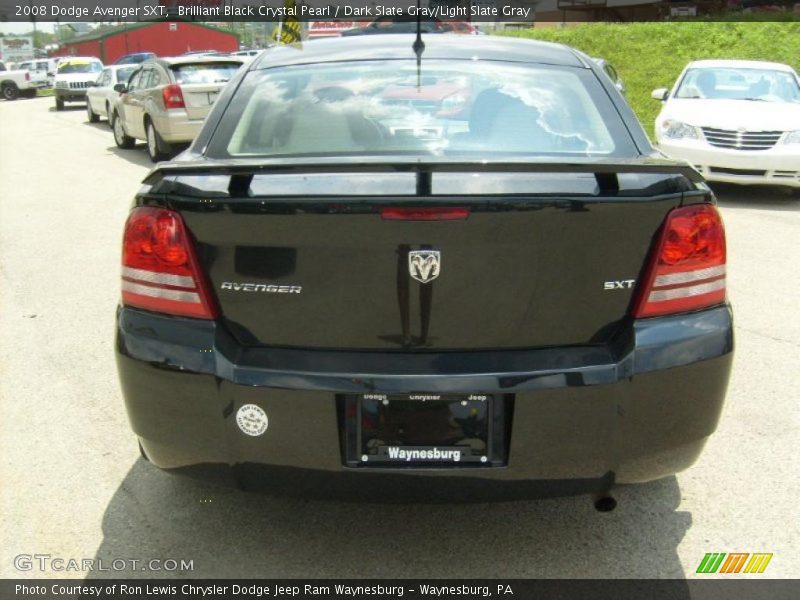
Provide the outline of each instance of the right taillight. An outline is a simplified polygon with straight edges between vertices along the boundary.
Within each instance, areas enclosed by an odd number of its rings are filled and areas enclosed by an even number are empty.
[[[133,210],[126,223],[123,240],[122,273],[122,304],[167,314],[208,319],[217,317],[216,306],[199,268],[193,244],[179,214],[170,210],[154,207],[138,207]]]
[[[181,87],[178,85],[172,84],[164,87],[162,93],[164,104],[166,109],[181,108],[185,108],[185,102]]]
[[[701,204],[674,209],[668,214],[637,295],[633,308],[633,317],[651,317],[700,309],[725,302],[726,296],[726,249],[724,227],[717,209],[713,205]]]

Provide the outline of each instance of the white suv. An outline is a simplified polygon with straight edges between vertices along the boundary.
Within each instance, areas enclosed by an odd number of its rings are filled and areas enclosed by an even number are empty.
[[[59,61],[54,83],[55,101],[56,110],[63,110],[65,102],[85,101],[87,89],[95,83],[103,69],[102,61],[94,57],[70,57]]]

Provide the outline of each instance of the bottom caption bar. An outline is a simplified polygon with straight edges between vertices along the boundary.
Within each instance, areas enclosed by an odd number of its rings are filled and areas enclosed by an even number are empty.
[[[739,600],[786,600],[799,598],[800,582],[796,580],[684,580],[680,579],[652,580],[488,580],[471,579],[451,580],[440,579],[426,580],[218,580],[191,579],[187,580],[22,580],[0,579],[0,600],[29,598],[66,600],[79,599],[115,600],[144,598],[195,599],[231,599],[242,600],[271,598],[311,600],[398,598],[425,599],[479,599],[486,598],[527,600],[551,598],[609,599],[685,600],[732,598]]]

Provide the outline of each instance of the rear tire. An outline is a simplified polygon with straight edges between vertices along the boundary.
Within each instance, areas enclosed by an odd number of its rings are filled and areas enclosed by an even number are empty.
[[[112,126],[115,142],[118,147],[122,149],[132,149],[135,143],[135,139],[128,136],[125,132],[124,127],[118,113],[114,113],[112,119]]]
[[[171,155],[171,149],[167,143],[163,141],[160,135],[157,131],[153,123],[148,119],[146,122],[146,137],[148,154],[150,158],[154,163],[169,159]]]
[[[55,107],[56,111],[63,111],[65,106],[64,103],[63,99],[62,99],[57,96],[56,95],[55,102]]]
[[[10,101],[16,100],[20,94],[19,88],[13,83],[7,83],[2,86],[2,95],[5,100]]]
[[[148,456],[147,456],[141,443],[139,440],[138,445],[141,457],[145,460],[145,461],[150,462],[150,460]]]
[[[87,111],[87,118],[90,123],[95,123],[99,122],[100,116],[93,112],[90,102],[87,97],[86,103]]]

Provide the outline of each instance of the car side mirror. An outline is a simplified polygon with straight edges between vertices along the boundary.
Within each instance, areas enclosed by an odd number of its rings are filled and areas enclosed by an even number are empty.
[[[666,101],[669,96],[669,90],[666,88],[656,88],[651,93],[651,98],[661,101]]]
[[[115,84],[113,90],[121,94],[127,92],[127,85],[124,83],[119,83]]]

